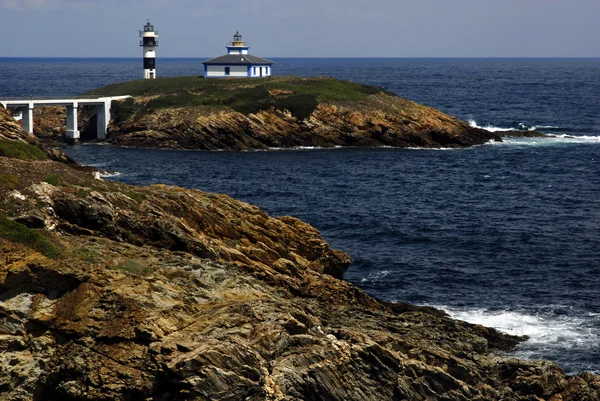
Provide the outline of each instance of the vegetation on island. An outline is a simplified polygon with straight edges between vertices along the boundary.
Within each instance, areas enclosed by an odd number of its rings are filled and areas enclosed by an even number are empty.
[[[160,109],[186,107],[203,107],[211,109],[232,109],[246,115],[273,108],[289,110],[296,118],[304,119],[314,111],[319,103],[328,102],[360,102],[366,100],[369,95],[385,92],[382,88],[325,77],[306,78],[294,77],[272,77],[264,79],[241,78],[237,79],[206,79],[202,77],[188,76],[180,77],[159,78],[154,80],[139,80],[111,85],[85,93],[85,95],[115,96],[130,95],[135,98],[119,103],[116,110],[117,116],[122,120],[136,113],[145,113]]]
[[[86,96],[112,96],[131,95],[129,99],[112,103],[108,141],[117,145],[138,147],[210,150],[243,150],[276,148],[353,146],[358,147],[464,147],[482,144],[491,140],[500,140],[498,135],[471,127],[465,122],[434,109],[402,98],[381,88],[327,77],[296,77],[291,76],[260,79],[241,78],[225,79],[207,79],[200,77],[178,77],[133,81],[111,85],[88,92]]]

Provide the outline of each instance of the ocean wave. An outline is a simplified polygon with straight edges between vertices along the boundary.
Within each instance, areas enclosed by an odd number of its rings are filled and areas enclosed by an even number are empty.
[[[397,147],[395,149],[417,150],[422,151],[451,151],[460,150],[460,148],[442,147],[437,148],[417,147],[411,147],[401,148]],[[391,147],[389,148],[393,148],[395,147]]]
[[[497,127],[492,125],[480,126],[477,123],[474,119],[469,119],[471,120],[468,120],[469,125],[474,128],[484,129],[491,132],[501,132],[518,131],[518,129],[514,128],[505,128]]]
[[[509,145],[515,146],[514,145],[526,147],[529,146],[552,146],[564,144],[600,144],[600,136],[572,135],[562,134],[556,135],[542,137],[509,137],[503,138],[503,142],[491,142],[488,144],[504,146]]]
[[[381,271],[373,272],[368,275],[367,277],[363,277],[361,280],[362,283],[369,282],[375,282],[380,280],[384,278],[389,275],[392,272],[388,270],[383,270]]]
[[[517,127],[503,128],[505,127],[499,127],[489,124],[485,126],[479,126],[475,119],[471,119],[467,121],[472,128],[478,128],[487,130],[491,132],[500,132],[523,131],[534,131],[538,130],[545,131],[570,131],[570,129],[552,125],[528,125],[524,123],[519,123]]]
[[[481,308],[463,309],[441,306],[433,306],[446,312],[453,318],[471,323],[494,328],[508,334],[522,336],[528,336],[529,340],[519,346],[512,354],[525,359],[551,358],[553,354],[585,354],[594,349],[600,340],[600,328],[595,324],[597,317],[590,313],[578,313],[565,307],[557,306],[548,306],[555,312],[543,311],[521,311],[509,310],[493,311]],[[586,370],[584,366],[575,369],[570,373],[577,373],[581,370]],[[569,313],[563,313],[566,309]]]
[[[559,130],[566,131],[570,131],[570,129],[557,126],[549,125],[533,125],[529,126],[524,123],[519,123],[518,125],[520,130],[525,131],[533,131],[537,130],[554,131]]]
[[[103,171],[105,172],[100,172],[100,177],[103,178],[112,178],[122,176],[122,173],[115,171],[107,172],[109,171]]]
[[[87,165],[89,166],[99,168],[110,166],[114,164],[115,160],[108,160],[108,161],[97,163],[91,163]]]
[[[339,149],[344,148],[343,146],[337,145],[335,146],[328,147],[314,146],[306,146],[284,147],[270,147],[266,149],[260,149],[256,150],[257,151],[287,151],[300,150],[298,151],[307,150],[320,150]],[[353,148],[351,147],[345,147],[347,148]],[[249,150],[251,151],[255,151],[255,150]]]

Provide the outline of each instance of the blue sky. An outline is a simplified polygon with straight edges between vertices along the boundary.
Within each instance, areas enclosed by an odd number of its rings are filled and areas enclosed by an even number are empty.
[[[136,57],[141,55],[137,33],[148,17],[160,33],[157,57],[208,57],[224,54],[224,46],[238,29],[251,45],[251,53],[267,57],[600,57],[600,0],[244,0],[0,0],[0,57]]]

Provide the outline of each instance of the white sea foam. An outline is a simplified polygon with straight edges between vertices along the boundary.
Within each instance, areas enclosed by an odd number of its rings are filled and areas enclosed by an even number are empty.
[[[459,150],[460,148],[443,147],[437,148],[414,147],[407,147],[405,148],[396,148],[399,149],[410,150],[429,151],[446,151]],[[389,148],[394,148],[392,147],[391,147]]]
[[[519,123],[517,128],[512,127],[510,128],[506,128],[494,126],[489,124],[485,126],[479,126],[477,122],[473,119],[470,119],[468,122],[470,126],[474,128],[478,128],[487,130],[491,132],[499,132],[522,131],[530,131],[548,129],[561,129],[557,126],[547,125],[537,125],[529,126],[524,123]]]
[[[378,271],[370,273],[367,277],[363,277],[360,282],[374,282],[379,280],[387,276],[392,272],[388,270],[380,270],[382,271]]]
[[[109,178],[118,177],[122,175],[122,173],[113,171],[114,172],[109,172],[103,171],[105,172],[100,172],[100,177],[103,178]]]
[[[565,353],[586,353],[586,350],[594,349],[600,340],[600,329],[594,323],[599,317],[591,313],[580,313],[574,312],[566,314],[532,313],[508,310],[500,311],[490,311],[486,309],[460,309],[449,307],[435,306],[439,309],[446,311],[452,318],[497,329],[508,334],[521,336],[525,335],[530,338],[514,352],[515,356],[528,359],[546,357],[552,352]]]
[[[600,143],[600,136],[586,135],[554,134],[542,137],[509,137],[503,138],[503,142],[490,141],[486,144],[497,145],[508,145],[531,146],[549,146],[561,144],[591,143],[596,144]],[[530,131],[548,129],[560,129],[560,127],[550,125],[528,126],[523,123],[519,123],[519,128],[503,128],[490,125],[484,126],[479,126],[475,120],[471,118],[468,122],[471,127],[483,129],[493,132]]]
[[[78,145],[79,146],[112,146],[112,144],[108,142],[83,142]],[[122,147],[127,148],[126,146],[122,146]]]
[[[555,320],[550,321],[543,317],[511,311],[502,311],[494,312],[482,309],[457,310],[449,308],[441,308],[454,318],[472,323],[495,328],[509,334],[522,336],[523,335],[529,336],[531,342],[542,342],[550,340],[554,340],[561,336],[572,337],[578,335],[566,321],[561,324]]]
[[[557,126],[547,125],[537,125],[529,126],[524,123],[519,123],[519,130],[525,131],[526,130],[530,131],[539,130],[552,130],[561,129],[561,128]]]
[[[517,129],[515,128],[504,128],[493,126],[488,124],[487,126],[479,126],[475,120],[471,119],[468,122],[471,127],[475,128],[484,129],[491,132],[500,132],[517,131]]]
[[[287,151],[300,150],[298,151],[307,150],[323,150],[338,149],[345,148],[342,146],[337,145],[335,146],[330,147],[308,146],[285,147],[270,147],[266,149],[260,149],[257,151]],[[347,148],[352,148],[350,147],[345,147]],[[249,151],[253,151],[255,150],[251,150]]]
[[[543,137],[509,137],[503,138],[503,142],[494,142],[490,144],[499,145],[538,146],[551,146],[565,144],[600,144],[600,136],[569,135],[562,134]]]
[[[557,129],[561,129],[562,128],[557,126],[543,125],[527,127],[526,125],[522,124],[519,125],[524,127],[524,129],[527,129],[531,131],[536,130],[546,130],[550,129],[553,130]]]

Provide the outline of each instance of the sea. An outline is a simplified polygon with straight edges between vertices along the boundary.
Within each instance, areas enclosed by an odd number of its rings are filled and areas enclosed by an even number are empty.
[[[308,148],[242,152],[137,149],[87,144],[69,147],[65,151],[83,163],[98,167],[107,179],[134,184],[163,183],[227,194],[261,207],[272,215],[293,215],[317,227],[333,247],[347,251],[354,261],[344,277],[378,299],[438,307],[456,318],[531,338],[509,354],[526,359],[548,359],[557,362],[569,375],[587,371],[600,373],[600,59],[529,59],[275,58],[274,75],[328,76],[379,86],[404,97],[431,106],[491,131],[536,129],[553,136],[548,138],[517,138],[466,149]],[[141,59],[46,59],[0,58],[0,97],[71,96],[105,85],[139,78],[143,70]],[[158,76],[201,75],[201,59],[157,59]]]

